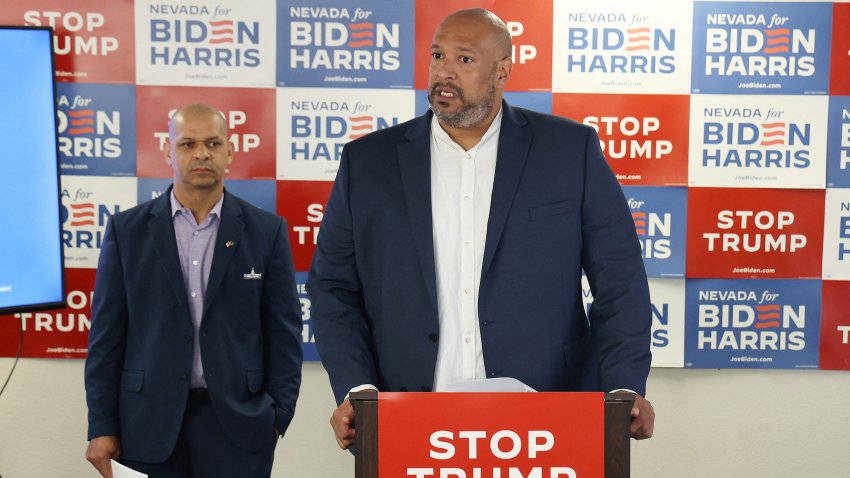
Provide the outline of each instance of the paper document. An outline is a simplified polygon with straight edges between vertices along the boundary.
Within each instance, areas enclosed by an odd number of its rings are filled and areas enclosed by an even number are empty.
[[[148,475],[137,471],[123,465],[114,460],[111,460],[111,466],[113,478],[147,478]]]
[[[536,392],[536,390],[516,379],[508,377],[499,377],[499,378],[471,380],[454,382],[447,385],[446,392]]]

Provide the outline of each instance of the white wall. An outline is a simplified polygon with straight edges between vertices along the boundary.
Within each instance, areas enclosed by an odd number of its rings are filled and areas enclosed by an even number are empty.
[[[819,477],[850,477],[850,373],[821,371],[653,369],[649,382],[649,397],[657,411],[656,436],[649,441],[632,442],[633,478],[666,477]],[[0,477],[5,478],[82,478],[99,476],[83,458],[86,442],[86,414],[81,360],[54,360],[22,359],[0,401]],[[279,443],[272,477],[308,478],[353,477],[353,457],[337,448],[327,422],[334,404],[325,372],[318,363],[306,363],[296,416],[285,438]],[[0,358],[0,381],[5,380],[13,360]]]

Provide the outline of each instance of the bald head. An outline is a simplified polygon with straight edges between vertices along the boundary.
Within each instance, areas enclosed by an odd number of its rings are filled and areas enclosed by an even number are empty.
[[[173,138],[177,128],[190,118],[204,118],[213,117],[217,127],[220,127],[220,136],[227,138],[227,123],[221,112],[216,108],[208,104],[202,103],[193,103],[182,107],[175,111],[169,120],[169,135]]]
[[[473,22],[485,25],[490,33],[490,39],[500,59],[502,58],[511,57],[512,43],[510,33],[505,23],[497,16],[488,10],[481,8],[472,8],[457,11],[446,17],[437,28],[437,34],[444,27],[460,22]]]

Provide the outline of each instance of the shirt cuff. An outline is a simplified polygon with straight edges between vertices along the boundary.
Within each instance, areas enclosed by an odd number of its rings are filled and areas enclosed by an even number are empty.
[[[371,390],[378,391],[377,387],[371,384],[363,384],[350,389],[349,391],[344,398],[344,401],[348,399],[350,394],[356,392]]]

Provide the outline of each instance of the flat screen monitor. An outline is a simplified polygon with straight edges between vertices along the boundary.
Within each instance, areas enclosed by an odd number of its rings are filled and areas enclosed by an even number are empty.
[[[60,186],[59,179],[52,29],[45,27],[0,26],[0,313],[56,308],[64,305],[63,253],[61,239]]]

